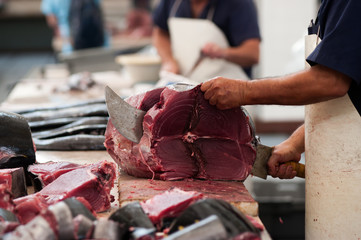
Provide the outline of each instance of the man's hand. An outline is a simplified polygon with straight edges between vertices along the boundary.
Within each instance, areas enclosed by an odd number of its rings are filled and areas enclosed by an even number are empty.
[[[300,153],[292,146],[285,142],[284,142],[276,146],[275,147],[270,158],[268,162],[268,172],[271,176],[275,178],[277,177],[281,179],[290,179],[295,177],[297,172],[293,170],[292,166],[287,165],[283,164],[283,163],[291,161],[298,162],[300,161],[301,157],[301,153]]]
[[[222,110],[231,108],[238,107],[244,104],[245,94],[244,94],[247,81],[241,80],[236,80],[219,77],[214,78],[201,84],[201,89],[204,93],[204,97],[208,100],[211,105],[216,105],[216,107]]]
[[[227,50],[220,47],[216,44],[212,43],[208,43],[204,45],[204,46],[201,50],[202,54],[208,57],[213,58],[224,58],[225,56],[225,51]]]

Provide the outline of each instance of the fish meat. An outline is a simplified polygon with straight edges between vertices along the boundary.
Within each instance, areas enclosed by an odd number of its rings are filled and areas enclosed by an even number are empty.
[[[207,198],[205,199],[199,200],[191,205],[185,210],[182,213],[182,214],[173,221],[169,230],[169,234],[177,232],[180,227],[188,226],[193,224],[195,220],[201,220],[213,215],[217,216],[220,219],[227,231],[229,238],[235,237],[245,232],[252,232],[259,236],[259,231],[249,220],[244,214],[234,207],[229,203],[225,201],[218,199]]]
[[[20,223],[18,222],[2,221],[0,221],[0,239],[2,239],[2,236],[7,233],[14,231],[19,225],[20,227]]]
[[[76,135],[66,136],[53,138],[49,139],[38,139],[34,138],[34,142],[38,150],[60,150],[58,151],[67,150],[105,150],[104,143],[105,137],[102,135],[79,134],[78,134]]]
[[[101,212],[110,208],[110,204],[114,199],[110,192],[114,185],[116,174],[116,164],[105,160],[97,163],[86,165],[80,168],[77,168],[61,175],[38,192],[21,198],[14,199],[15,207],[20,223],[26,223],[28,222],[41,213],[42,209],[46,209],[48,206],[72,197],[75,197],[84,205],[96,212]],[[84,211],[79,213],[88,216],[86,215]],[[85,201],[81,201],[82,197]]]
[[[8,233],[3,236],[3,240],[55,240],[57,239],[55,234],[53,230],[47,220],[41,216],[38,216],[25,225],[21,225],[18,227],[12,232]]]
[[[84,165],[80,165],[75,163],[65,162],[48,162],[46,163],[40,163],[31,165],[28,167],[28,171],[32,174],[33,174],[33,178],[38,179],[40,182],[41,188],[42,188],[54,181],[56,179],[63,174],[78,168],[86,167]]]
[[[0,169],[0,185],[5,186],[6,186],[8,190],[12,195],[15,198],[27,195],[27,189],[24,170],[21,166],[20,168],[4,169]]]
[[[48,206],[41,206],[42,208],[38,213],[30,218],[26,219],[26,222],[22,217],[20,223],[17,221],[17,217],[11,212],[0,209],[0,235],[0,239],[21,239],[28,240],[27,237],[30,239],[57,239],[62,240],[83,239],[82,236],[90,239],[92,234],[93,222],[97,220],[95,216],[95,212],[93,212],[89,209],[90,205],[84,198],[69,198],[67,199]],[[16,213],[21,216],[25,214],[18,211],[23,211],[27,209],[17,209]],[[32,202],[34,208],[38,207],[37,202]],[[17,224],[7,224],[14,221]],[[45,220],[47,224],[43,224]],[[42,234],[46,236],[38,236]]]
[[[14,200],[15,209],[16,215],[19,220],[20,223],[25,224],[29,222],[37,216],[45,209],[49,206],[43,196],[36,194],[33,194],[15,199]]]
[[[203,194],[198,192],[192,191],[184,191],[175,187],[174,189],[167,191],[161,194],[156,195],[146,201],[141,203],[141,205],[145,212],[153,223],[154,224],[160,224],[161,220],[165,218],[172,218],[177,216],[183,211],[191,204],[197,200],[201,199],[203,196]]]
[[[13,113],[8,112],[0,111],[0,169],[9,168],[14,168],[23,167],[25,170],[31,164],[35,163],[35,150],[33,142],[30,128],[26,119],[20,115]]]
[[[110,194],[110,191],[114,185],[114,183],[116,176],[116,164],[104,160],[94,164],[92,164],[83,168],[79,168],[66,173],[60,176],[41,190],[38,194],[45,198],[46,202],[50,204],[63,200],[70,197],[84,197],[91,205],[96,212],[100,212],[109,209],[111,200],[113,200]]]
[[[117,222],[130,228],[130,227],[137,228],[149,229],[154,230],[151,232],[155,232],[155,229],[153,224],[149,218],[144,211],[140,203],[137,201],[138,202],[133,202],[128,204],[112,213],[108,219]]]
[[[187,178],[193,178],[217,180],[245,180],[249,175],[256,157],[256,143],[250,119],[243,108],[236,108],[225,110],[219,110],[205,99],[199,85],[192,88],[181,89],[169,87],[159,90],[154,90],[143,94],[130,97],[126,101],[135,107],[147,112],[144,117],[143,124],[144,132],[139,144],[132,142],[121,135],[115,128],[110,118],[105,135],[106,140],[104,144],[109,154],[125,172],[136,177],[152,178],[164,180],[175,180]]]

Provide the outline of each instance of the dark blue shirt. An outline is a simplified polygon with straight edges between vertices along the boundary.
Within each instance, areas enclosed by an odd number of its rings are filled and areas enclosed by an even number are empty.
[[[360,85],[361,81],[361,6],[361,0],[323,0],[320,7],[316,24],[320,26],[320,30],[319,35],[322,40],[316,48],[310,55],[307,60],[311,65],[320,64],[340,72],[348,76],[353,80],[350,88],[348,92],[349,97],[361,116],[361,89]]]
[[[224,33],[228,41],[230,46],[234,47],[238,46],[248,39],[255,38],[260,39],[260,35],[256,9],[253,0],[210,0],[208,4],[200,15],[199,19],[207,19],[209,9],[213,6],[215,10],[212,20]],[[163,30],[169,32],[167,21],[170,16],[171,8],[177,0],[162,0],[154,11],[153,18],[154,24]],[[192,18],[190,0],[183,0],[175,14],[175,17]],[[250,69],[245,69],[246,73],[250,76]]]

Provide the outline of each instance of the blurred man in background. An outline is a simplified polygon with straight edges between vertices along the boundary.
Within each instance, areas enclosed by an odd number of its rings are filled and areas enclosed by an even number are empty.
[[[104,26],[101,13],[100,4],[100,0],[42,0],[41,9],[46,16],[47,23],[54,30],[54,40],[60,40],[61,53],[69,53],[74,50],[107,45],[104,33]],[[84,8],[91,9],[91,11],[83,11],[86,9]]]
[[[209,59],[223,59],[227,63],[231,63],[237,65],[239,70],[243,69],[246,77],[251,77],[251,67],[259,62],[259,54],[260,34],[258,24],[256,8],[252,0],[229,0],[225,1],[217,0],[161,0],[158,6],[154,13],[154,22],[155,26],[153,34],[153,42],[163,62],[162,69],[174,73],[187,74],[181,68],[186,65],[191,59],[182,59],[176,56],[185,49],[190,48],[201,38],[206,39],[202,44],[201,49],[196,50]],[[190,24],[182,29],[176,29],[169,25],[169,19],[180,21],[184,18]],[[202,21],[207,20],[215,24],[219,30],[220,34],[204,30]],[[178,34],[178,37],[189,37],[186,29],[190,29],[198,33],[187,40],[171,39],[173,32],[177,36],[177,31],[181,30],[185,33]],[[222,45],[214,36],[224,35],[228,46]],[[227,68],[223,71],[209,73],[215,76],[225,73],[234,71],[234,69]],[[175,47],[173,42],[176,40],[185,42],[181,47]],[[208,70],[214,67],[209,65]],[[215,67],[220,66],[219,61]],[[204,35],[209,33],[209,37]],[[234,75],[240,77],[242,75]]]

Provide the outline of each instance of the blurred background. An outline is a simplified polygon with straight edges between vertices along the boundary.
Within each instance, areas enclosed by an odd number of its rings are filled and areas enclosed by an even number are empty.
[[[95,73],[116,73],[121,71],[121,67],[115,60],[117,56],[143,50],[151,45],[151,12],[159,1],[105,0],[100,2],[103,20],[105,25],[104,34],[105,42],[103,46],[64,52],[62,48],[64,42],[51,25],[47,16],[43,12],[41,6],[42,0],[0,0],[0,102],[4,101],[16,84],[24,79],[35,78],[45,78],[50,75],[54,78],[63,78],[84,71]],[[319,4],[319,0],[254,0],[257,7],[260,28],[262,38],[260,63],[254,68],[254,78],[261,78],[286,74],[302,70],[304,66],[304,40],[310,20],[315,18]],[[287,180],[279,180],[270,178],[266,181],[252,177],[246,180],[247,187],[259,204],[259,215],[273,239],[304,239],[304,213],[305,193],[304,180],[299,179]],[[257,135],[259,135],[262,143],[270,146],[278,144],[284,140],[303,122],[304,114],[304,107],[264,106],[247,107],[255,123]]]

